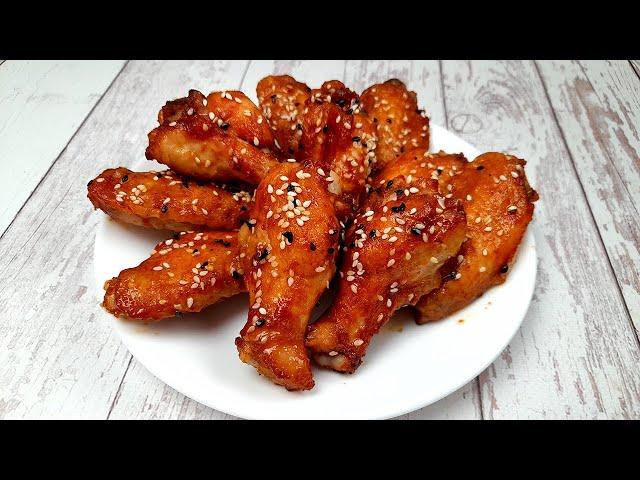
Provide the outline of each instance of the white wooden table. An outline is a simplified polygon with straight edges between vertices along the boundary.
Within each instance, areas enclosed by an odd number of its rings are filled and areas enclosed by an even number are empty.
[[[268,73],[289,73],[314,86],[326,79],[340,79],[356,90],[393,76],[404,80],[418,95],[434,123],[445,126],[482,150],[509,151],[527,159],[530,179],[541,197],[532,226],[538,249],[538,279],[533,301],[522,328],[502,355],[477,378],[447,398],[401,418],[546,419],[640,418],[640,213],[640,61],[584,62],[323,61],[43,62],[0,61],[0,221],[0,418],[181,418],[214,419],[233,418],[198,404],[157,380],[128,353],[111,328],[111,318],[98,306],[102,293],[93,285],[93,252],[94,231],[102,213],[94,212],[86,198],[86,182],[104,168],[129,165],[143,156],[147,132],[153,127],[158,109],[168,99],[185,95],[187,90],[244,89],[255,99],[255,82]]]

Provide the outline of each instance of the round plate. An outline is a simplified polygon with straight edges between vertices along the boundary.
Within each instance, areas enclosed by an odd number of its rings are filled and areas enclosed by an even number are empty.
[[[406,312],[398,312],[374,339],[360,368],[351,376],[317,368],[313,369],[316,385],[310,392],[289,392],[257,374],[253,367],[240,362],[234,340],[247,319],[248,297],[243,294],[211,307],[198,314],[185,314],[183,318],[168,319],[149,325],[119,320],[105,313],[105,318],[112,324],[133,356],[162,381],[194,400],[220,411],[243,418],[286,419],[374,419],[394,417],[420,408],[439,400],[464,385],[489,366],[508,344],[518,329],[525,315],[533,293],[536,273],[536,254],[533,235],[530,229],[523,239],[514,267],[503,285],[492,288],[471,305],[444,320],[421,326],[416,325]],[[147,258],[156,243],[168,237],[168,233],[119,224],[105,216],[95,235],[95,274],[100,293],[104,281]],[[441,127],[431,125],[432,151],[463,152],[470,160],[479,155],[478,150]],[[136,167],[142,171],[154,168],[150,162],[140,162]]]

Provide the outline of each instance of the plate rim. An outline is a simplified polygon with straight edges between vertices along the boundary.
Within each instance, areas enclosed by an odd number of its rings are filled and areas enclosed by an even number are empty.
[[[228,399],[223,396],[219,398],[215,405],[198,393],[185,393],[190,389],[184,389],[182,385],[173,381],[167,381],[165,375],[157,370],[151,362],[143,362],[137,346],[131,342],[129,337],[122,334],[116,323],[110,321],[110,328],[116,333],[131,355],[150,373],[166,385],[183,395],[203,405],[225,414],[244,419],[292,419],[309,418],[318,419],[322,418],[331,419],[391,419],[427,407],[447,397],[474,379],[490,366],[505,350],[520,329],[531,305],[538,275],[537,262],[538,258],[534,232],[534,224],[532,221],[527,228],[517,252],[515,260],[517,263],[521,257],[520,253],[523,246],[530,248],[529,254],[533,257],[529,260],[534,266],[531,275],[531,287],[526,296],[526,303],[522,302],[522,313],[503,343],[492,358],[479,368],[472,369],[473,374],[464,380],[456,383],[444,393],[438,394],[427,400],[420,398],[398,409],[388,408],[388,412],[379,415],[353,416],[320,416],[303,417],[295,414],[291,416],[269,415],[261,416],[246,412],[241,408],[236,408],[232,399]],[[93,257],[94,279],[98,288],[98,296],[101,303],[102,286],[105,280],[99,278],[95,267],[98,247],[97,237],[111,219],[104,214],[98,225],[94,238]],[[454,136],[458,142],[465,145],[465,150],[474,151],[473,159],[480,154],[480,150],[452,132],[436,124],[430,123],[431,134]],[[103,309],[104,316],[117,322],[122,320],[115,318]],[[510,280],[508,276],[505,284]]]

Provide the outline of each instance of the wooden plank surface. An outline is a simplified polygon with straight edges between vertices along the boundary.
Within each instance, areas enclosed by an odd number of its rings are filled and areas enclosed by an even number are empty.
[[[633,67],[639,77],[640,77],[640,60],[631,60],[630,63]]]
[[[124,65],[125,61],[20,61],[12,60],[3,64],[0,70],[0,157],[0,163],[3,167],[3,175],[0,179],[0,235],[3,233],[83,121]]]
[[[0,418],[233,418],[192,401],[156,379],[129,354],[111,328],[110,318],[96,306],[101,293],[94,286],[92,264],[94,231],[100,215],[86,201],[84,183],[99,170],[116,164],[127,166],[143,156],[147,133],[153,125],[158,108],[168,99],[184,95],[189,87],[207,91],[224,86],[240,87],[254,99],[257,80],[270,73],[289,73],[314,86],[329,78],[341,79],[357,91],[390,77],[400,78],[415,90],[434,123],[445,126],[482,150],[510,151],[529,159],[528,174],[541,196],[533,226],[539,255],[538,280],[534,299],[521,330],[501,357],[479,378],[438,403],[399,418],[640,418],[640,347],[631,321],[638,321],[638,188],[639,62],[509,62],[328,61],[188,62],[129,62],[83,123],[0,240]],[[0,81],[11,62],[0,66]],[[0,92],[0,120],[5,97]]]
[[[143,158],[147,132],[152,128],[159,108],[167,99],[184,94],[188,86],[205,89],[213,83],[239,83],[247,62],[208,61],[204,62],[130,62],[125,68],[120,79],[108,90],[0,240],[0,406],[0,418],[107,418],[132,358],[111,328],[111,318],[97,306],[101,293],[96,290],[93,275],[93,240],[97,223],[103,214],[93,211],[86,199],[86,182],[102,169],[116,165],[131,165],[133,160]]]
[[[638,222],[640,205],[640,79],[627,61],[538,62],[539,69],[567,145],[573,159],[576,172],[587,197],[608,255],[636,330],[640,328],[640,226]]]
[[[596,226],[535,66],[533,62],[491,62],[443,62],[444,93],[450,129],[481,149],[511,152],[528,159],[527,173],[542,199],[537,204],[533,225],[539,259],[537,284],[532,303],[522,328],[502,355],[481,377],[482,409],[485,418],[638,418],[640,414],[640,371],[637,367],[640,358],[638,345]]]

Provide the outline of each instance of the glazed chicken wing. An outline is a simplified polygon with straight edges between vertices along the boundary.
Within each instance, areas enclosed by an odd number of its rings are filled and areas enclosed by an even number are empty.
[[[191,90],[188,97],[168,102],[159,113],[158,118],[160,125],[149,133],[149,144],[146,150],[147,159],[156,160],[167,165],[178,173],[204,180],[210,180],[222,183],[238,181],[255,186],[271,167],[279,163],[279,159],[270,150],[274,145],[273,137],[266,121],[256,106],[243,93],[234,91],[213,92],[206,98],[199,91]]]
[[[465,217],[461,204],[457,200],[439,195],[438,182],[429,175],[423,176],[419,173],[420,164],[426,159],[409,152],[380,173],[375,182],[376,187],[371,193],[346,234],[347,247],[341,268],[338,292],[333,304],[324,316],[309,328],[307,343],[316,362],[322,366],[343,372],[353,372],[359,366],[372,338],[389,319],[395,310],[406,304],[415,304],[421,296],[439,286],[440,278],[438,270],[443,263],[458,251],[465,237]]]
[[[267,76],[259,81],[256,89],[260,107],[273,132],[276,147],[289,157],[295,158],[299,150],[299,144],[301,132],[298,127],[306,102],[310,95],[311,89],[305,84],[297,81],[289,75],[281,75],[279,76]]]
[[[442,286],[421,298],[416,306],[418,324],[441,319],[463,308],[491,287],[504,282],[521,240],[532,217],[537,194],[529,185],[524,170],[525,161],[512,156],[491,152],[479,156],[472,162],[466,164],[460,174],[452,176],[446,188],[454,197],[462,199],[467,217],[468,239],[462,246],[457,256],[445,264],[441,270]]]
[[[119,275],[104,283],[105,293],[103,306],[115,316],[131,320],[154,321],[173,316],[181,312],[197,312],[223,299],[245,291],[241,267],[239,263],[237,234],[229,232],[182,233],[157,245],[151,256],[136,267],[123,270]]]
[[[380,84],[374,85],[366,89],[360,97],[362,109],[366,112],[376,128],[376,133],[378,140],[375,170],[380,171],[390,162],[409,150],[420,147],[429,148],[429,119],[424,111],[418,108],[416,93],[408,90],[400,80],[392,79]]]
[[[307,113],[302,116],[301,144],[303,151],[299,158],[308,161],[324,179],[327,187],[333,197],[336,213],[340,219],[348,218],[354,214],[363,198],[367,179],[370,173],[370,166],[375,156],[376,141],[373,128],[368,118],[359,114],[347,113],[334,103],[309,104]]]
[[[241,222],[247,218],[250,195],[242,191],[233,193],[209,183],[201,184],[183,178],[169,170],[158,172],[134,172],[122,167],[106,170],[88,184],[88,196],[94,207],[102,210],[113,218],[122,222],[149,228],[174,230],[179,232],[192,229],[235,230],[241,226]]]
[[[305,169],[298,163],[286,163],[270,172],[257,188],[249,222],[242,227],[239,234],[240,249],[250,301],[248,320],[236,341],[241,361],[252,365],[262,374],[290,390],[311,389],[314,384],[304,340],[307,323],[314,306],[335,272],[335,259],[338,249],[339,225],[322,179],[312,169]]]

